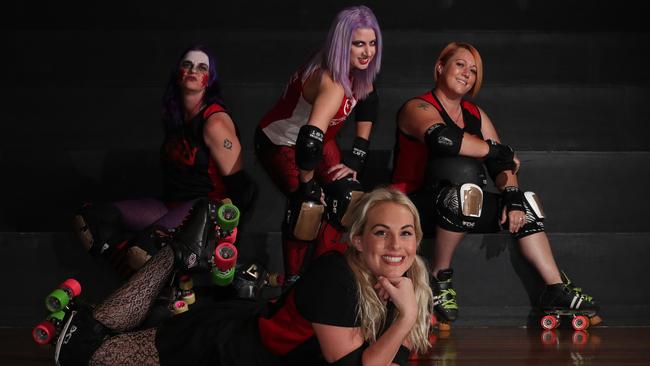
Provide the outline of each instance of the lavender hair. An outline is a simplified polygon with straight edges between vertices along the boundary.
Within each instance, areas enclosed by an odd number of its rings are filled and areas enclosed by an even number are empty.
[[[315,68],[321,68],[330,72],[334,81],[343,86],[346,96],[350,97],[354,95],[357,99],[363,99],[372,91],[374,79],[380,70],[383,44],[381,33],[377,20],[371,9],[365,6],[353,6],[345,9],[338,13],[331,25],[327,38],[320,51],[311,60],[307,65],[305,75],[309,75]],[[350,70],[350,49],[354,31],[360,28],[369,28],[374,30],[376,38],[376,54],[366,70]],[[354,78],[350,83],[350,76]]]
[[[191,51],[199,51],[205,53],[209,60],[209,65],[208,84],[204,96],[204,103],[208,105],[214,103],[223,104],[221,93],[221,89],[216,67],[217,63],[216,59],[206,47],[201,45],[193,45],[183,51],[170,71],[170,75],[163,98],[163,120],[164,128],[168,131],[172,130],[182,125],[184,120],[183,115],[183,108],[181,98],[181,91],[178,82],[178,74],[179,66],[185,55]]]

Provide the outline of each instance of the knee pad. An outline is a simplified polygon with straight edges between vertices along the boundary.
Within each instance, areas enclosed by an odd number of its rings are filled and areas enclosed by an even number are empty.
[[[363,189],[360,183],[350,177],[347,177],[334,181],[325,187],[326,200],[327,206],[326,208],[327,212],[326,217],[329,222],[338,229],[344,231],[351,225],[351,214],[356,203],[363,194]]]
[[[459,186],[447,186],[440,189],[436,199],[436,209],[440,220],[443,227],[451,229],[455,231],[466,231],[471,229],[476,225],[476,221],[480,218],[482,212],[483,198],[483,192],[478,185],[471,183],[466,183]]]
[[[523,226],[518,232],[514,234],[515,238],[519,239],[532,234],[543,231],[545,230],[543,221],[545,217],[540,198],[534,192],[526,191],[524,194],[524,205],[526,214],[525,218],[525,222]]]
[[[299,195],[293,194],[287,199],[287,207],[285,215],[284,230],[289,237],[305,241],[311,241],[316,238],[320,227],[324,211],[324,206],[319,203],[302,199]]]
[[[109,329],[92,317],[92,312],[90,308],[81,308],[78,310],[73,310],[63,327],[56,344],[55,351],[55,361],[56,365],[75,365],[88,364],[95,351],[99,348],[106,339],[113,335]]]
[[[94,255],[110,256],[114,250],[116,245],[124,240],[127,235],[124,229],[124,225],[122,216],[119,210],[112,204],[106,203],[104,204],[88,204],[81,208],[73,218],[73,228],[86,250]]]

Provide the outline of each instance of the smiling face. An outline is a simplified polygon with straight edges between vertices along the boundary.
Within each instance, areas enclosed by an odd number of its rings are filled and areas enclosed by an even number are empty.
[[[470,51],[464,48],[458,48],[448,59],[444,65],[440,61],[436,66],[436,73],[438,73],[438,85],[460,96],[464,95],[470,91],[476,82],[477,74],[477,65],[474,57]]]
[[[360,253],[361,260],[367,267],[373,275],[391,278],[402,277],[414,262],[417,248],[417,241],[414,217],[410,210],[404,205],[392,202],[381,202],[370,209],[367,214],[367,221],[361,234],[353,237],[353,245]]]
[[[370,28],[357,28],[352,35],[350,50],[350,61],[351,67],[361,70],[365,70],[373,59],[376,53],[376,36],[374,30]]]
[[[189,51],[183,58],[179,66],[179,84],[185,91],[199,91],[205,89],[207,86],[209,78],[209,58],[204,52],[198,51]]]

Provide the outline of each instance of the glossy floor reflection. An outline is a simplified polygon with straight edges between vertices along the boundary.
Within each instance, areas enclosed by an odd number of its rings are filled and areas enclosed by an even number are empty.
[[[558,329],[550,331],[528,328],[455,328],[448,332],[436,332],[431,338],[433,349],[427,354],[411,360],[408,365],[428,365],[445,366],[470,365],[650,365],[650,328],[615,328],[595,327],[585,331],[575,331],[571,329]]]
[[[498,365],[575,365],[650,365],[650,328],[618,328],[595,327],[585,331],[575,331],[563,328],[557,330],[544,332],[537,328],[454,328],[448,333],[436,333],[432,336],[433,348],[429,353],[409,362],[410,366],[420,365],[425,366]],[[51,348],[38,346],[31,340],[31,329],[9,328],[0,328],[0,365],[25,366],[52,365]]]

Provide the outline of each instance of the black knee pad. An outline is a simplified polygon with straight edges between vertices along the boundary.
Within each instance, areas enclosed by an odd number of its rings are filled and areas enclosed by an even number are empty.
[[[545,216],[539,197],[533,192],[528,191],[524,193],[525,221],[524,225],[518,232],[513,234],[514,237],[518,239],[525,237],[532,234],[545,231],[543,220],[544,220]]]
[[[445,229],[457,232],[463,232],[468,231],[475,227],[478,220],[481,216],[483,201],[483,193],[481,189],[478,185],[471,183],[466,183],[459,186],[445,186],[440,188],[437,193],[435,203],[438,219],[438,224]]]
[[[113,334],[108,328],[92,317],[92,309],[83,307],[72,311],[62,330],[57,342],[55,350],[55,363],[58,365],[76,365],[89,364],[90,359],[103,342],[112,336]]]
[[[329,222],[338,229],[344,231],[348,229],[351,224],[351,212],[356,202],[363,194],[363,189],[360,183],[350,177],[346,177],[335,181],[329,184],[325,187],[325,191],[327,207],[326,217]]]

